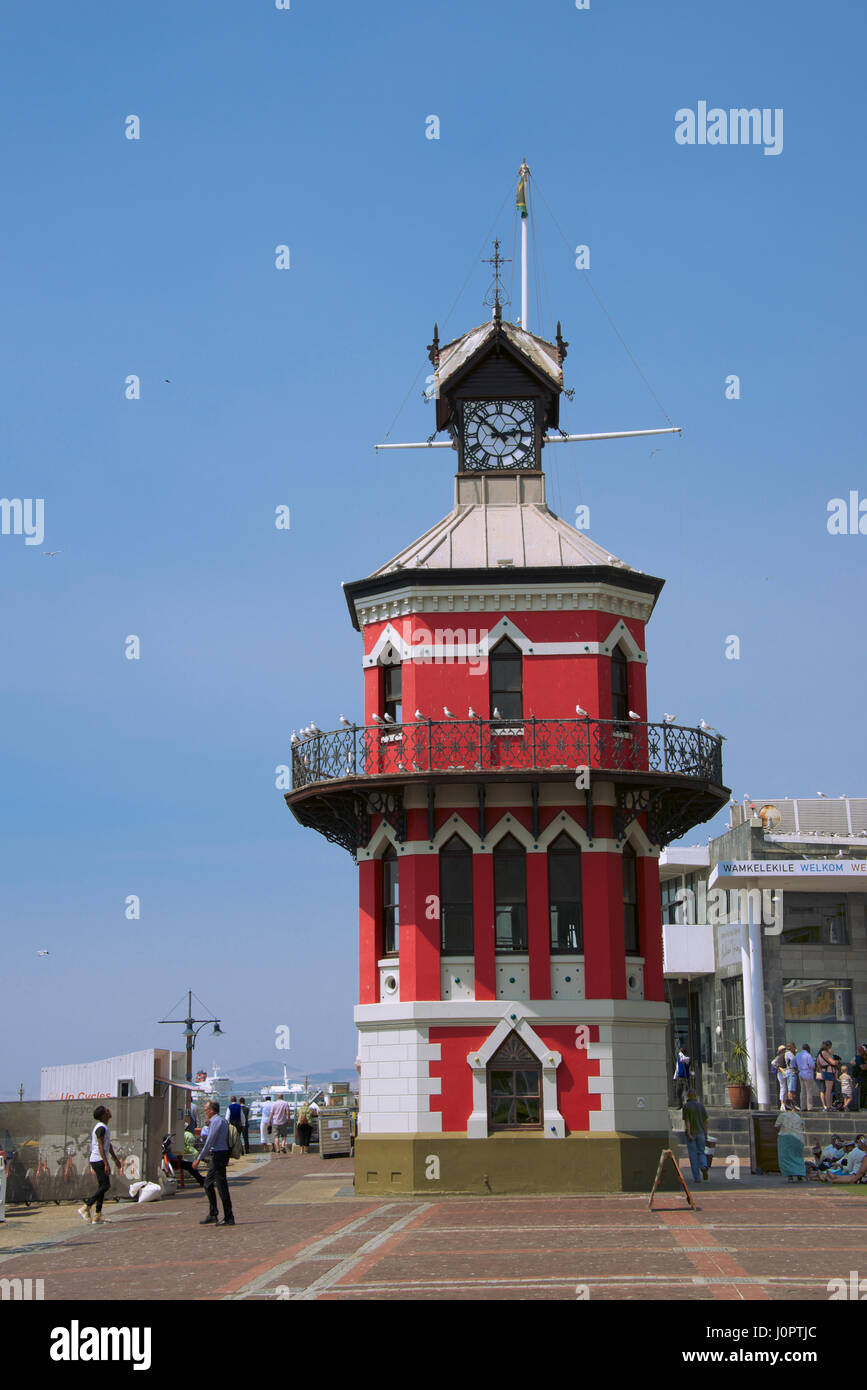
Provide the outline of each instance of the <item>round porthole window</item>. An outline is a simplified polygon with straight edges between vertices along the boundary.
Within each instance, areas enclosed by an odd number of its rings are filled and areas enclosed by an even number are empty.
[[[629,975],[627,980],[628,988],[632,990],[636,990],[639,984],[637,976],[633,975]]]
[[[394,975],[390,974],[384,977],[383,986],[385,993],[393,995],[397,992],[398,984],[398,978]]]

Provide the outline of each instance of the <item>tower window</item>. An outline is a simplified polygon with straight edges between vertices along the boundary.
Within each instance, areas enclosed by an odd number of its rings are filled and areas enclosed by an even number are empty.
[[[548,872],[551,949],[555,952],[583,952],[581,856],[580,848],[564,833],[560,833],[548,850]]]
[[[491,1059],[487,1068],[488,1110],[489,1125],[493,1129],[523,1129],[542,1128],[541,1064],[513,1030]]]
[[[402,723],[401,707],[402,695],[402,669],[401,664],[385,666],[384,689],[384,713],[388,714],[395,723]]]
[[[629,698],[628,693],[628,665],[626,656],[619,644],[614,650],[611,657],[612,718],[612,720],[622,722],[628,727]]]
[[[440,882],[441,949],[444,954],[472,954],[474,948],[473,931],[473,874],[472,851],[459,836],[453,835],[442,848],[439,858]]]
[[[519,720],[523,719],[522,694],[522,654],[519,648],[507,638],[503,638],[497,645],[489,657],[490,706],[492,717],[500,717],[505,720]],[[498,716],[493,714],[496,709]]]
[[[623,910],[625,953],[631,955],[639,954],[638,900],[637,885],[636,853],[627,842],[623,847],[622,858]]]
[[[389,846],[382,858],[382,928],[383,950],[384,955],[398,954],[399,945],[399,868],[397,855],[393,847]]]
[[[493,851],[495,900],[495,947],[497,951],[527,951],[526,856],[522,845],[509,833],[500,842]]]

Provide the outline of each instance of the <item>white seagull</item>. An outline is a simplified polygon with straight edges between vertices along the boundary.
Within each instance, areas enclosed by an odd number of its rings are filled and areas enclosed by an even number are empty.
[[[47,950],[43,949],[41,950],[37,950],[36,954],[39,957],[47,956],[51,953]]]
[[[498,720],[502,718],[502,717],[498,709],[495,707],[492,712],[493,718]]]
[[[715,734],[718,732],[703,719],[700,719],[699,724],[700,728],[707,732]]]
[[[821,798],[826,799],[826,794],[823,792],[817,792],[817,797]]]
[[[664,715],[664,721],[669,724],[673,724],[678,716],[673,715],[666,712]]]
[[[580,717],[587,717],[588,712],[581,707],[578,703],[575,708],[576,715]]]
[[[339,722],[344,726],[348,728],[353,728],[354,726],[346,717],[341,714],[339,717]]]
[[[380,724],[384,722],[381,716],[376,713],[372,713],[371,718],[373,723]]]
[[[290,743],[293,746],[300,742],[297,732],[294,729],[291,734]]]
[[[387,712],[386,712],[384,716],[384,722],[391,724],[395,722],[392,716]]]
[[[642,717],[641,715],[632,710],[628,711],[629,718],[635,721],[641,721]]]
[[[455,718],[456,716],[445,706],[443,706],[443,710],[444,714],[447,718]]]
[[[418,708],[415,712],[414,717],[416,720],[423,721],[425,720],[425,717]]]
[[[479,717],[473,709],[471,705],[468,711],[468,718],[473,719]]]
[[[309,729],[312,734],[317,734],[321,732],[314,722],[310,722]]]

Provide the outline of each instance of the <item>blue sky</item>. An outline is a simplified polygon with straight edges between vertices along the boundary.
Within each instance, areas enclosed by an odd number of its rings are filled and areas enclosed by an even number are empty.
[[[356,981],[356,875],[350,856],[295,824],[273,784],[293,727],[361,716],[360,639],[350,626],[339,582],[367,574],[451,508],[451,456],[373,454],[409,392],[391,438],[425,438],[433,423],[421,396],[432,323],[449,338],[484,319],[490,234],[512,247],[514,175],[525,156],[535,177],[535,238],[548,295],[530,309],[537,332],[564,323],[570,430],[654,427],[666,422],[574,265],[573,246],[589,245],[593,283],[683,439],[564,446],[548,453],[549,501],[568,521],[587,502],[593,539],[667,583],[648,631],[650,708],[723,730],[727,781],[737,795],[863,794],[864,582],[867,536],[829,536],[827,502],[867,486],[863,457],[863,5],[698,6],[688,1],[598,0],[419,5],[212,0],[22,4],[4,12],[3,148],[2,495],[45,499],[45,545],[0,535],[2,586],[4,1038],[0,1093],[36,1092],[40,1066],[181,1040],[156,1022],[189,986],[223,1019],[227,1037],[199,1059],[232,1067],[266,1056],[312,1071],[352,1064]],[[784,109],[784,152],[676,144],[675,111],[698,104]],[[273,1048],[279,1024],[292,1028],[290,1053]],[[141,637],[141,660],[124,659],[126,635]],[[273,527],[276,505],[291,507],[290,531]],[[125,920],[126,895],[141,897],[141,920]],[[290,245],[291,270],[275,269],[276,245]],[[741,637],[741,660],[724,659],[727,635]],[[741,400],[725,400],[725,377],[740,376]],[[140,376],[141,400],[124,399],[124,379]],[[128,115],[140,116],[141,139],[124,138]],[[440,140],[424,138],[428,115],[440,117]]]

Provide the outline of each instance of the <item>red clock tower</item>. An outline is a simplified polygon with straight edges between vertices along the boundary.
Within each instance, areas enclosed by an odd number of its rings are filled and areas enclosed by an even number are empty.
[[[665,581],[640,573],[558,517],[547,507],[541,455],[549,430],[557,431],[566,342],[551,343],[503,320],[497,304],[492,319],[449,344],[432,343],[437,422],[457,453],[454,507],[445,518],[368,577],[344,586],[352,623],[363,635],[364,723],[293,738],[290,807],[296,818],[354,854],[359,872],[359,992],[360,1110],[355,1183],[359,1193],[630,1190],[648,1187],[668,1133],[666,1032],[658,867],[659,850],[725,804],[720,739],[701,730],[647,721],[645,627]]]

